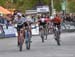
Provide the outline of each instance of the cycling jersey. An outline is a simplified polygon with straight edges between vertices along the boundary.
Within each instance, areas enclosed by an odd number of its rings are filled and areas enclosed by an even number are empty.
[[[25,27],[31,25],[31,23],[34,21],[29,17],[27,17],[24,22],[24,25]]]
[[[52,21],[53,22],[53,26],[56,27],[56,25],[60,32],[61,27],[60,25],[61,23],[61,19],[59,17],[55,17]]]
[[[17,24],[17,31],[20,31],[20,28],[24,27],[23,26],[24,21],[25,23],[25,18],[23,17],[22,16],[19,20],[18,18],[13,21]]]
[[[52,22],[57,24],[61,23],[61,19],[59,17],[55,17],[52,21]]]
[[[38,22],[40,22],[39,26],[40,25],[45,25],[46,23],[46,22],[45,18],[41,18]]]

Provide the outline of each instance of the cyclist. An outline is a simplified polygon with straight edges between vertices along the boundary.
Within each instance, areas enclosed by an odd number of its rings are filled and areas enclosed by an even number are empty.
[[[39,23],[39,28],[41,26],[45,27],[46,21],[45,16],[41,16],[41,19],[40,17],[38,21]]]
[[[29,16],[27,16],[25,20],[23,26],[24,24],[25,29],[27,26],[30,31],[30,35],[32,38],[31,26],[31,25],[33,22],[32,18]]]
[[[52,21],[54,28],[56,25],[59,30],[60,32],[61,26],[61,18],[56,14],[54,18],[53,20],[52,18]]]
[[[46,25],[48,21],[48,20],[45,15],[42,15],[39,19],[38,21],[39,25],[39,30],[40,32],[42,27],[43,30],[45,35],[46,31],[46,26],[48,25]],[[41,38],[43,38],[45,37],[41,35]]]
[[[39,23],[39,27],[42,26],[45,28],[46,27],[46,23],[47,25],[50,21],[49,16],[41,15],[43,16],[39,17],[38,21]]]
[[[57,27],[59,31],[59,35],[60,34],[61,24],[61,18],[56,14],[54,18],[51,20],[53,24],[53,26],[54,27],[58,26]],[[55,34],[55,31],[53,27],[53,29],[53,30]],[[56,39],[56,38],[55,37],[55,39]]]
[[[48,32],[48,34],[51,27],[51,21],[49,17],[50,16],[46,16],[46,20]]]
[[[17,23],[17,30],[18,38],[17,36],[18,41],[18,45],[19,47],[19,43],[20,35],[20,29],[23,28],[23,24],[25,19],[24,16],[23,18],[21,13],[17,13],[17,19],[16,17],[13,21],[16,25]]]

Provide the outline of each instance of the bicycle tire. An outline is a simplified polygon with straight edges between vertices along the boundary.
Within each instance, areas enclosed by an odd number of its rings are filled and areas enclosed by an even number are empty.
[[[60,46],[60,36],[58,31],[56,34],[56,39],[55,39],[57,43],[58,46]]]
[[[22,50],[22,41],[20,41],[20,46],[19,47],[21,52]]]
[[[44,40],[47,40],[48,33],[47,28],[45,33],[46,39]]]
[[[56,39],[57,45],[60,46],[60,40],[58,39]]]
[[[42,29],[40,32],[41,33],[42,43],[44,42],[44,33]]]
[[[46,25],[45,29],[45,33],[46,39],[44,40],[47,40],[48,32],[48,25],[46,23],[45,27]]]
[[[30,48],[30,36],[28,32],[25,32],[28,34],[25,36],[29,38],[26,38],[26,49],[29,50]]]
[[[28,40],[27,45],[27,50],[31,49],[30,48],[30,40]]]

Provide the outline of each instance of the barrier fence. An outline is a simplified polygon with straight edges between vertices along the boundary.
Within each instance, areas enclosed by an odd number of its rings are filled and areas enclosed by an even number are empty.
[[[5,25],[4,27],[3,25],[3,32],[1,32],[1,27],[0,30],[0,38],[5,38],[16,37],[17,36],[17,32],[16,28],[13,27],[15,26],[8,26],[8,30]],[[62,30],[63,31],[68,32],[75,31],[75,26],[73,25],[67,24],[69,25],[65,24],[61,26]],[[32,35],[39,35],[39,27],[37,23],[37,25],[33,24],[32,25]],[[65,27],[66,27],[66,28],[65,29]]]

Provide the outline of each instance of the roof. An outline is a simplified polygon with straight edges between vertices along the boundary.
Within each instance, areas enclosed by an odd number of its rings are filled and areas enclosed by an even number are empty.
[[[1,6],[0,7],[0,13],[5,14],[11,14],[11,12],[10,11],[6,9]]]

